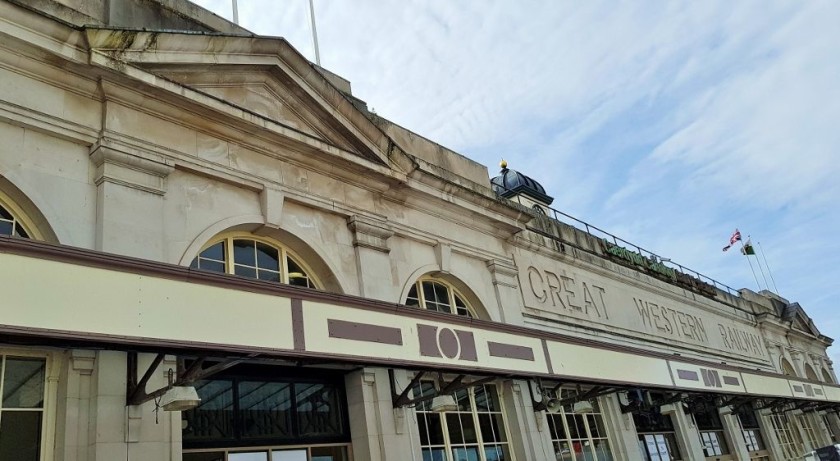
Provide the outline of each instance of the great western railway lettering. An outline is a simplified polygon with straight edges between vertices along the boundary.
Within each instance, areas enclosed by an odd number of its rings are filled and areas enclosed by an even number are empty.
[[[564,275],[559,275],[547,270],[541,271],[530,265],[528,269],[528,278],[532,294],[540,303],[568,311],[575,311],[588,317],[610,319],[605,299],[606,290],[602,287]]]
[[[750,354],[761,357],[766,357],[766,351],[763,345],[763,340],[757,335],[734,327],[718,324],[719,331],[723,342],[726,347],[732,350]]]
[[[687,338],[697,342],[708,343],[708,336],[702,319],[697,317],[666,306],[647,301],[634,297],[633,300],[644,325],[649,328],[663,335],[671,336],[681,338]]]

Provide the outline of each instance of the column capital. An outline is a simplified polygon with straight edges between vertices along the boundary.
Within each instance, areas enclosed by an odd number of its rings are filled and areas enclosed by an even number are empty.
[[[158,195],[164,195],[166,191],[166,179],[174,169],[172,162],[158,155],[143,152],[138,149],[116,142],[106,137],[102,137],[91,148],[89,156],[95,168],[95,184],[98,186],[105,182],[116,184]]]
[[[394,234],[386,220],[358,215],[354,215],[347,219],[348,228],[354,233],[353,238],[353,244],[357,247],[363,247],[387,253],[391,251],[388,245],[388,239]]]

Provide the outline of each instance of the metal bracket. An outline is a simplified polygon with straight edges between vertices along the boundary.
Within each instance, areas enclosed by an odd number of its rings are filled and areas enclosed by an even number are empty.
[[[201,368],[208,357],[199,357],[188,368],[178,375],[177,371],[170,370],[169,381],[167,385],[152,392],[146,392],[146,386],[148,382],[163,361],[165,354],[159,353],[139,380],[137,379],[138,371],[138,365],[137,352],[127,352],[127,382],[126,405],[131,406],[136,406],[160,397],[173,387],[188,385],[196,381],[201,380],[234,366],[250,358],[255,357],[259,354],[252,354],[240,359],[229,359],[218,363],[207,368]],[[182,360],[178,360],[182,367]]]
[[[463,382],[466,375],[459,375],[447,383],[443,378],[442,373],[438,372],[438,388],[434,393],[420,397],[410,398],[408,396],[412,389],[417,385],[427,372],[423,371],[417,372],[408,385],[403,390],[399,395],[396,391],[396,382],[393,369],[389,369],[389,375],[392,392],[393,407],[396,408],[407,406],[415,406],[420,403],[431,400],[438,396],[442,395],[451,394],[461,390],[480,385],[497,379],[500,377],[492,376],[481,378],[468,382]]]

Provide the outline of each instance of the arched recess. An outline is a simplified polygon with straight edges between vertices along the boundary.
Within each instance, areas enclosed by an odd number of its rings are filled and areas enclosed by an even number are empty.
[[[786,358],[782,357],[780,359],[780,368],[783,375],[792,376],[797,376],[794,368],[790,362]]]
[[[249,233],[257,237],[272,240],[294,252],[298,258],[311,269],[323,286],[324,291],[335,293],[344,293],[343,284],[337,276],[338,272],[325,256],[327,252],[322,248],[318,248],[308,243],[291,233],[281,229],[270,228],[263,225],[263,217],[259,215],[240,215],[222,220],[210,226],[199,234],[190,244],[178,264],[188,267],[205,245],[215,240],[222,235],[239,232]]]
[[[815,381],[820,381],[819,377],[814,369],[811,365],[806,363],[805,366],[805,377],[810,380]]]
[[[476,318],[484,320],[493,320],[478,295],[465,283],[455,275],[443,273],[438,270],[438,266],[433,264],[424,266],[414,271],[405,282],[398,303],[405,304],[409,293],[419,280],[428,280],[439,281],[454,288],[464,299],[468,305],[469,309],[473,312]]]
[[[834,383],[834,380],[831,374],[827,369],[823,368],[822,371],[823,381],[827,383]]]
[[[0,205],[19,220],[27,231],[30,238],[56,244],[61,243],[55,232],[45,216],[32,200],[10,181],[5,176],[0,176]]]

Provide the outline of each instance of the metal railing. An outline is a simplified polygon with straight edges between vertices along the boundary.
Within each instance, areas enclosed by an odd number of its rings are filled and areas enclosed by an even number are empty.
[[[602,238],[616,245],[635,250],[644,257],[694,277],[736,297],[740,296],[739,290],[673,261],[669,258],[664,258],[659,255],[640,246],[627,241],[598,227],[551,207],[539,204],[542,209],[547,209],[550,213],[545,216],[558,222],[575,228],[597,238]],[[504,198],[497,192],[498,197],[511,202],[515,201],[522,207],[532,209],[527,205],[522,203],[520,194],[509,198]],[[555,235],[545,234],[546,236],[562,243],[576,246],[575,242],[569,242]],[[510,192],[510,190],[494,184],[494,188],[503,189]]]

